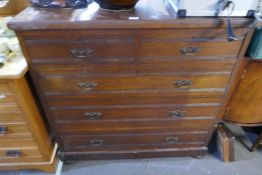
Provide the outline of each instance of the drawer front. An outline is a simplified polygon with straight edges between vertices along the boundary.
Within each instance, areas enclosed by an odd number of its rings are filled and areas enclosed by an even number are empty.
[[[14,149],[10,148],[11,149],[1,149],[0,152],[0,163],[7,163],[24,162],[42,162],[44,161],[38,149],[28,149],[18,148]]]
[[[25,124],[1,124],[0,122],[0,143],[2,139],[18,139],[22,137],[23,138],[31,138],[32,136],[27,125]]]
[[[186,57],[195,56],[204,56],[202,57],[215,56],[220,57],[224,56],[228,56],[237,57],[239,53],[242,43],[241,41],[233,42],[180,42],[158,41],[154,42],[146,42],[142,43],[142,45],[140,49],[140,55],[143,56],[161,57],[176,56]]]
[[[0,105],[12,103],[15,103],[15,100],[13,96],[10,92],[6,91],[0,91]]]
[[[0,149],[15,149],[19,147],[20,148],[25,148],[30,149],[28,148],[35,149],[37,148],[37,146],[33,138],[29,138],[25,139],[26,138],[21,139],[17,138],[19,139],[0,139]],[[18,144],[19,142],[19,146]]]
[[[203,73],[218,72],[224,72],[231,71],[237,59],[231,57],[223,58],[180,58],[172,57],[162,58],[140,57],[135,60],[132,60],[125,62],[121,58],[118,62],[114,62],[105,64],[103,62],[94,64],[88,62],[84,62],[80,64],[62,64],[64,65],[52,63],[54,64],[43,63],[39,64],[39,65],[35,63],[31,70],[39,74],[44,76],[59,75],[69,76],[76,75],[103,76],[108,75],[131,74],[137,74],[135,75],[144,74],[148,74],[181,72],[193,72],[197,73],[201,72]]]
[[[0,123],[24,123],[25,121],[22,113],[18,111],[17,113],[13,112],[15,113],[9,112],[0,112]]]
[[[72,96],[68,95],[62,96],[60,95],[47,97],[47,104],[50,110],[54,110],[58,109],[61,110],[68,109],[70,110],[75,109],[79,110],[80,109],[86,110],[91,109],[89,110],[100,109],[108,109],[131,108],[136,108],[134,107],[143,108],[150,108],[167,107],[171,107],[175,108],[193,106],[191,107],[206,106],[220,106],[222,98],[205,98],[205,96],[196,97],[188,96],[180,96],[175,93],[160,93],[154,92],[156,93],[124,94],[114,94],[82,95]]]
[[[225,72],[227,73],[223,73],[204,75],[175,75],[171,76],[170,74],[165,76],[164,75],[146,76],[131,76],[99,77],[77,76],[73,76],[54,75],[46,77],[41,77],[40,83],[43,89],[47,92],[63,92],[67,93],[78,92],[85,92],[90,93],[90,92],[113,91],[121,91],[144,90],[150,90],[150,89],[162,91],[170,90],[187,91],[193,89],[200,89],[221,88],[225,88],[228,81],[229,76],[229,72]]]
[[[168,56],[175,56],[188,57],[197,56],[204,57],[211,56],[211,57],[218,56],[216,57],[230,56],[237,57],[242,44],[242,38],[236,42],[228,42],[226,39],[226,35],[225,30],[214,30],[210,29],[202,30],[194,29],[196,30],[185,30],[158,30],[146,31],[142,32],[141,40],[140,55],[141,56],[163,57]],[[243,29],[238,29],[237,32],[240,33],[244,33]]]
[[[185,134],[177,133],[171,132],[173,133],[161,133],[143,134],[139,134],[131,135],[133,134],[111,135],[107,135],[85,136],[81,136],[62,137],[62,141],[65,146],[65,149],[69,148],[69,149],[74,147],[77,148],[85,148],[86,151],[109,151],[128,150],[129,148],[134,149],[144,149],[148,146],[170,147],[174,148],[177,146],[185,145],[189,144],[192,145],[196,144],[198,147],[201,143],[203,147],[208,137],[208,134],[197,133]]]
[[[76,35],[77,31],[64,32],[63,30],[62,35],[55,32],[47,33],[41,35],[45,37],[44,38],[38,35],[38,37],[31,36],[25,37],[25,43],[28,49],[28,52],[31,57],[35,59],[61,59],[65,61],[76,61],[80,62],[87,59],[91,59],[96,62],[94,58],[101,57],[127,57],[134,56],[134,37],[132,32],[124,32],[119,31],[117,35],[116,31],[112,31],[114,32],[107,31],[103,33],[99,33],[95,32],[91,33],[87,32],[81,32]],[[52,62],[57,60],[49,60]],[[45,50],[48,52],[41,52]]]
[[[129,130],[129,131],[138,129],[155,128],[174,128],[174,131],[176,131],[176,127],[187,128],[193,129],[195,127],[200,127],[207,128],[207,126],[212,126],[214,122],[214,120],[210,119],[200,119],[193,121],[178,120],[174,120],[170,119],[171,120],[161,120],[139,121],[118,121],[96,122],[88,122],[84,121],[78,122],[69,121],[69,122],[56,123],[56,128],[59,130],[72,130],[93,131],[104,131],[125,130]]]
[[[151,120],[167,119],[186,120],[196,120],[200,118],[208,118],[212,119],[216,116],[219,109],[218,105],[207,104],[206,106],[179,106],[173,107],[169,106],[165,106],[150,108],[151,107],[145,108],[134,107],[132,108],[128,108],[110,109],[106,108],[82,109],[71,109],[51,110],[53,118],[57,121],[87,121],[91,122],[106,121],[104,122],[111,121],[121,121],[128,120],[132,121]]]

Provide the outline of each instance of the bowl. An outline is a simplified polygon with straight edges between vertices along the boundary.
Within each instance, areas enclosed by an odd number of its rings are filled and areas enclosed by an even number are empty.
[[[113,10],[128,10],[133,8],[139,0],[93,0],[98,3],[102,9]]]

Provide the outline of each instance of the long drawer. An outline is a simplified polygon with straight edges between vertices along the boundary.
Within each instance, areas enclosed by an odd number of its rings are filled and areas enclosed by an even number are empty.
[[[61,137],[62,141],[65,146],[65,150],[75,148],[78,152],[78,148],[87,151],[110,151],[132,150],[150,149],[146,146],[158,146],[162,148],[178,148],[182,146],[185,148],[189,145],[194,147],[202,145],[203,147],[208,136],[207,134],[199,133],[195,132],[190,134],[184,133],[178,133],[172,132],[170,133],[161,133],[141,134],[137,134],[131,135],[133,134],[112,135],[80,136],[75,136]]]
[[[208,128],[213,125],[214,121],[213,119],[201,119],[193,121],[179,120],[174,120],[170,119],[168,120],[161,120],[139,121],[118,121],[96,122],[92,122],[84,121],[74,122],[70,121],[66,122],[56,122],[55,127],[59,130],[66,130],[97,131],[112,131],[117,130],[121,131],[126,130],[130,131],[138,129],[142,129],[143,130],[149,128],[153,129],[162,128],[173,128],[175,132],[176,131],[176,127],[181,128],[190,128],[192,132],[194,127],[207,128],[208,125]]]
[[[67,76],[61,75],[43,76],[39,82],[44,90],[47,92],[66,92],[64,93],[87,91],[85,92],[114,91],[121,91],[144,90],[149,90],[149,89],[166,91],[164,90],[181,90],[200,89],[221,88],[225,88],[228,81],[229,76],[229,72],[224,73],[204,74],[193,74],[189,75],[185,74],[179,75],[155,75],[147,76],[143,75],[137,76],[136,75],[130,76],[122,76],[106,77],[108,76],[100,77],[85,76],[77,75]]]
[[[108,109],[131,108],[147,108],[170,107],[174,108],[187,107],[212,106],[220,106],[222,98],[195,98],[191,96],[175,96],[178,94],[166,93],[160,93],[154,92],[156,93],[144,94],[138,94],[140,95],[134,94],[108,94],[88,95],[90,94],[84,95],[75,95],[69,96],[71,95],[60,96],[62,95],[47,97],[47,104],[50,110],[63,109],[61,110],[68,109],[70,110],[75,109],[91,110],[98,109]]]
[[[84,121],[119,121],[132,120],[137,121],[146,120],[169,119],[171,118],[176,119],[191,120],[195,120],[203,118],[213,118],[216,116],[219,109],[219,105],[213,104],[208,104],[204,105],[199,104],[199,106],[160,106],[152,108],[150,107],[143,107],[123,108],[115,109],[117,108],[110,109],[106,108],[82,109],[81,108],[77,109],[57,109],[51,110],[52,115],[55,121],[79,121],[77,120]]]
[[[31,70],[38,74],[45,76],[56,75],[63,75],[67,76],[76,75],[93,75],[98,76],[120,74],[145,74],[154,73],[152,74],[161,73],[186,72],[200,72],[204,73],[217,72],[224,72],[231,71],[237,59],[230,57],[222,57],[213,58],[215,57],[203,58],[197,58],[193,57],[189,58],[182,58],[170,57],[162,58],[142,57],[132,59],[124,59],[108,58],[106,62],[100,62],[98,61],[94,64],[88,62],[84,62],[80,64],[64,64],[62,65],[53,63],[53,64],[41,62],[41,64],[34,63],[34,65]]]

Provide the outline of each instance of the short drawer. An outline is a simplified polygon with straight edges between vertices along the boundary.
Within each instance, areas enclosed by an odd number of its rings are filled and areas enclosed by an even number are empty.
[[[0,163],[7,163],[24,162],[40,162],[44,161],[38,149],[33,148],[29,149],[19,148],[14,149],[10,148],[11,149],[0,149]]]
[[[111,91],[123,91],[146,90],[157,90],[161,92],[168,90],[189,91],[193,89],[198,90],[210,90],[213,88],[217,89],[221,88],[225,88],[229,78],[230,72],[221,72],[223,73],[197,74],[190,74],[192,75],[184,74],[180,75],[176,74],[172,75],[153,75],[147,76],[143,75],[137,76],[136,75],[130,76],[122,76],[106,77],[108,76],[100,77],[93,77],[77,75],[67,76],[62,75],[58,75],[42,76],[39,83],[43,89],[47,92],[63,92],[67,93],[78,92],[84,92],[88,93],[92,92]]]
[[[183,120],[190,120],[192,121],[205,118],[208,119],[214,119],[217,114],[219,109],[219,105],[213,104],[208,104],[204,105],[199,103],[199,106],[195,105],[196,106],[171,106],[165,105],[152,108],[148,107],[142,107],[124,108],[114,109],[116,108],[109,109],[105,107],[104,108],[84,109],[57,109],[51,110],[52,115],[56,122],[63,121],[86,121],[93,122],[106,121],[104,122],[111,121],[127,121],[125,120],[131,121],[152,120],[166,119]]]
[[[163,57],[173,56],[180,57],[195,57],[193,56],[202,57],[221,57],[228,56],[237,57],[239,53],[240,49],[242,45],[242,40],[235,42],[228,42],[226,39],[226,35],[225,31],[208,29],[206,30],[192,29],[194,30],[183,30],[155,30],[143,32],[141,35],[141,39],[140,56]],[[244,33],[244,29],[238,29],[238,33]]]
[[[70,148],[83,149],[86,151],[116,151],[134,149],[140,150],[141,149],[147,149],[152,146],[162,148],[172,147],[173,148],[181,148],[182,145],[186,147],[190,146],[195,147],[200,145],[204,146],[207,140],[208,136],[207,134],[199,133],[176,133],[172,132],[170,133],[162,133],[140,134],[133,134],[111,135],[77,136],[61,137],[62,141],[65,146],[65,150],[70,150]]]
[[[10,112],[0,112],[0,123],[25,123],[25,120],[22,113],[19,111],[12,111]]]
[[[98,31],[89,32],[79,31],[62,31],[62,35],[54,31],[50,32],[41,32],[41,37],[37,32],[25,37],[25,43],[28,49],[28,54],[34,59],[39,59],[40,62],[43,61],[55,62],[63,60],[65,62],[81,62],[84,60],[88,60],[94,62],[99,62],[100,59],[106,61],[107,58],[114,57],[115,59],[123,57],[127,57],[134,56],[134,35],[130,32],[126,32],[116,31],[109,31],[107,30],[102,33]],[[44,49],[47,52],[43,52]],[[33,36],[37,35],[38,37]]]

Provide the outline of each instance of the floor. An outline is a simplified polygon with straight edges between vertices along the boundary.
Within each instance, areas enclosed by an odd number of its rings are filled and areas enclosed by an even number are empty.
[[[74,163],[70,165],[63,165],[62,175],[262,175],[262,146],[257,152],[251,153],[244,147],[240,143],[236,142],[235,147],[236,161],[231,163],[224,163],[219,159],[219,155],[212,145],[214,151],[210,153],[201,159],[197,159],[189,157],[183,158],[172,158],[152,159],[130,160],[99,161],[79,162]],[[50,175],[50,174],[37,171],[14,171],[10,172],[0,172],[0,175]]]

